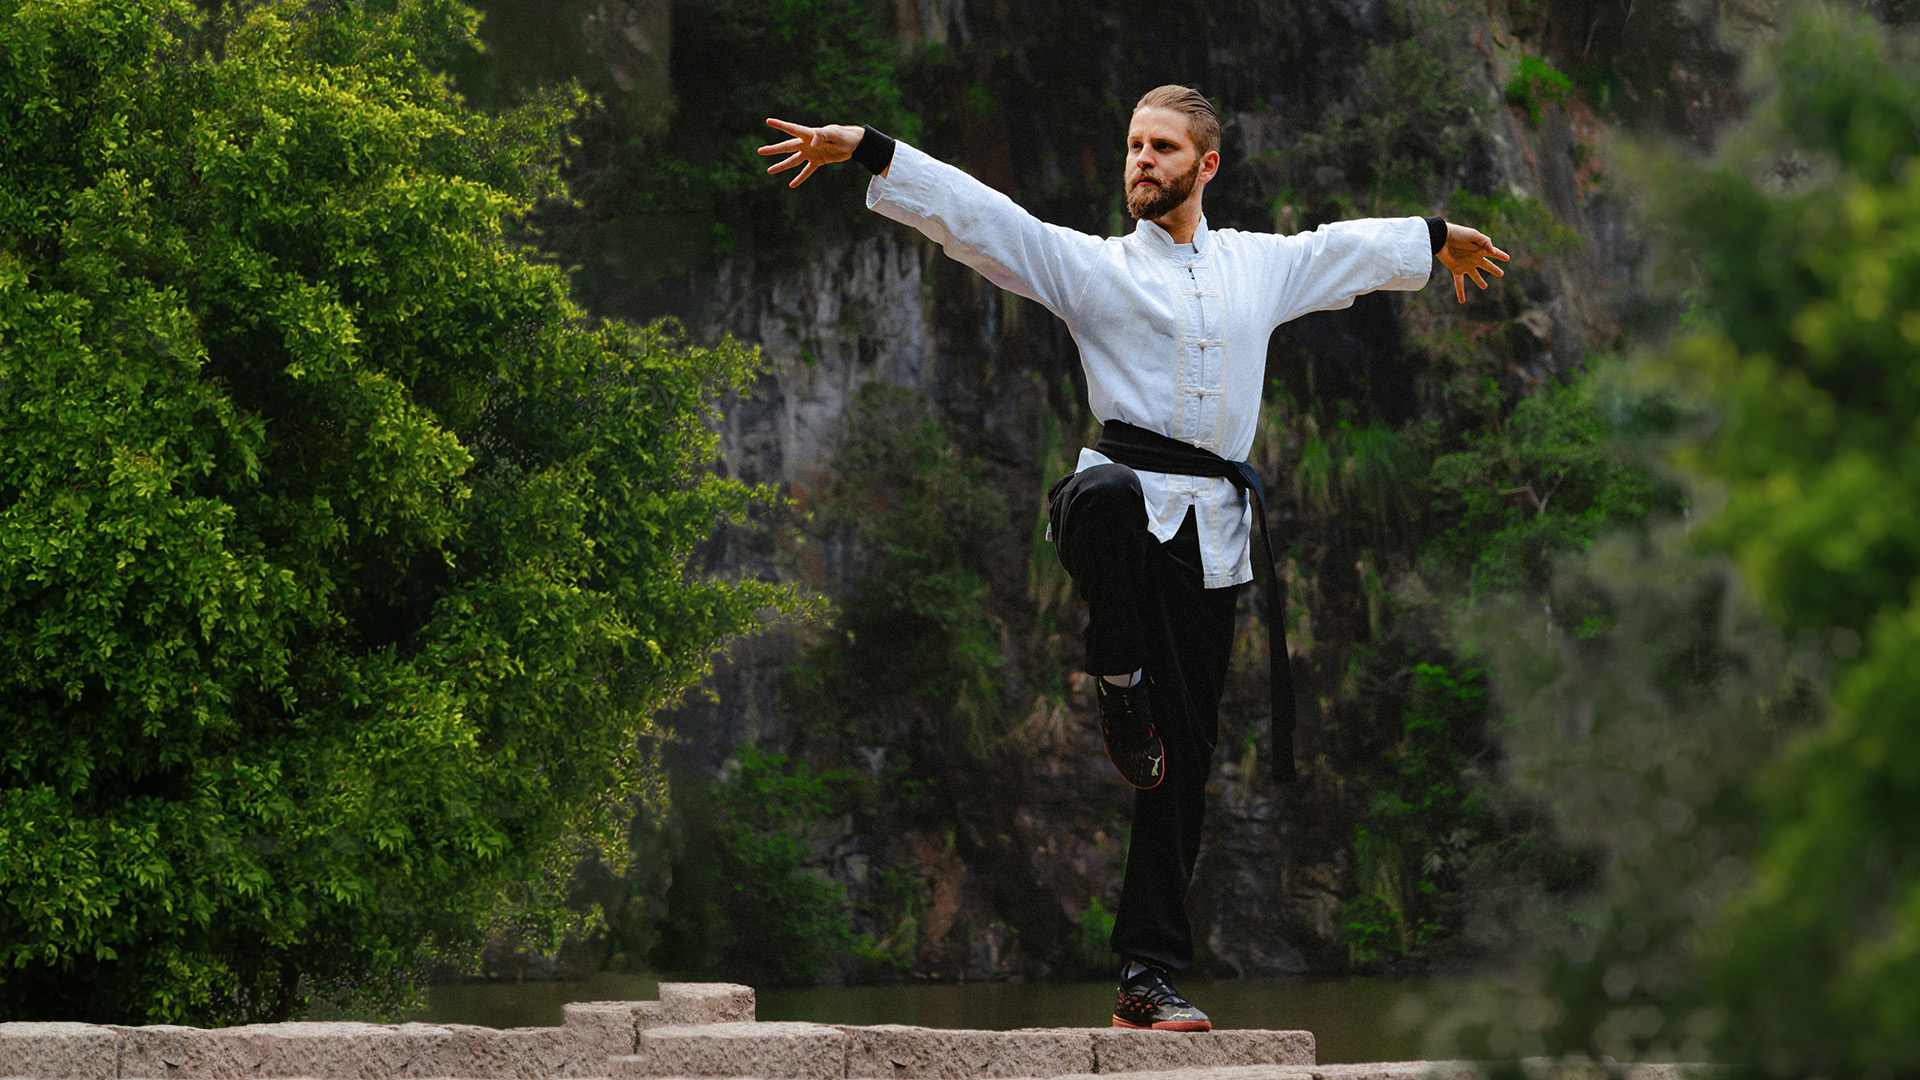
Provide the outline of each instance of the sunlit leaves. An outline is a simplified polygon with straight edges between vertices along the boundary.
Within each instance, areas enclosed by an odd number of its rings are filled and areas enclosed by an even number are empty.
[[[581,843],[617,844],[625,798],[647,782],[635,735],[705,669],[711,648],[786,593],[689,575],[688,558],[717,520],[738,519],[768,494],[712,475],[711,398],[751,374],[757,358],[732,344],[697,350],[676,329],[594,326],[569,302],[564,275],[508,242],[506,224],[553,182],[568,94],[498,118],[467,112],[418,57],[446,55],[471,35],[471,13],[443,0],[411,0],[384,17],[351,5],[262,4],[230,26],[161,0],[58,0],[0,9],[0,398],[0,1001],[0,1014],[115,1020],[220,1020],[282,1016],[315,990],[391,1001],[425,959],[467,946],[503,919],[552,928],[558,902],[516,906],[510,885],[560,874]]]

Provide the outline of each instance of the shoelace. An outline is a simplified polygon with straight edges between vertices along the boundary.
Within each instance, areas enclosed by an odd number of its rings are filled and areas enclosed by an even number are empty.
[[[1138,984],[1125,990],[1126,995],[1149,1004],[1170,1004],[1180,1006],[1191,1006],[1191,1004],[1161,976],[1152,975],[1141,979]]]

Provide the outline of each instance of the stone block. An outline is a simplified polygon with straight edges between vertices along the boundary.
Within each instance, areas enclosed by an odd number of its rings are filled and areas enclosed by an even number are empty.
[[[848,1036],[837,1027],[797,1022],[735,1022],[649,1028],[641,1033],[639,1054],[613,1058],[610,1064],[611,1077],[753,1077],[762,1080],[844,1080]]]
[[[61,1080],[112,1080],[118,1076],[121,1036],[114,1028],[78,1023],[0,1022],[0,1077],[29,1077]]]
[[[658,1001],[662,1027],[722,1023],[750,1022],[755,1019],[754,990],[749,986],[721,983],[663,983],[658,985]]]
[[[1137,1072],[1247,1066],[1314,1066],[1316,1049],[1312,1032],[1228,1029],[1205,1032],[1176,1032],[1099,1028],[1090,1029],[1096,1073]]]
[[[651,1003],[623,1002],[591,1002],[571,1003],[564,1006],[564,1026],[581,1045],[582,1052],[606,1057],[630,1055],[636,1053],[642,1017],[642,1006]]]
[[[874,1078],[1057,1077],[1093,1072],[1092,1043],[1085,1032],[1068,1029],[1031,1029],[1016,1031],[950,1030],[893,1025],[842,1027],[848,1036],[846,1076],[858,1080]]]
[[[1326,1065],[1317,1066],[1314,1071],[1318,1080],[1479,1080],[1483,1075],[1479,1066],[1472,1062],[1460,1061],[1411,1061],[1393,1062]]]
[[[205,1029],[168,1025],[120,1028],[123,1037],[120,1076],[132,1080],[171,1077],[217,1080],[260,1080],[298,1077],[344,1080],[422,1075],[409,1069],[417,1040],[392,1027],[358,1023],[315,1023],[297,1022]]]
[[[1294,1066],[1264,1065],[1260,1066],[1233,1066],[1214,1068],[1147,1071],[1126,1073],[1127,1080],[1320,1080],[1318,1066]],[[1095,1073],[1084,1076],[1055,1078],[1057,1080],[1094,1080]]]
[[[592,1054],[568,1027],[531,1027],[499,1029],[470,1025],[444,1025],[445,1044],[436,1042],[429,1052],[426,1045],[406,1075],[418,1077],[458,1077],[476,1080],[543,1080],[547,1078],[605,1074],[607,1054]]]

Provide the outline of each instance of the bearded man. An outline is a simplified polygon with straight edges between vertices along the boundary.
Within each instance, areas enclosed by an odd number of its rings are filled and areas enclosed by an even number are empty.
[[[1203,190],[1219,171],[1219,123],[1206,97],[1184,86],[1162,86],[1139,99],[1128,129],[1123,190],[1137,228],[1123,237],[1100,238],[1042,222],[973,177],[871,128],[766,122],[791,137],[760,148],[762,156],[788,155],[767,171],[801,170],[788,186],[798,186],[824,165],[852,159],[875,174],[866,195],[869,208],[917,229],[995,284],[1041,304],[1068,323],[1081,355],[1092,413],[1104,423],[1101,438],[1049,492],[1049,538],[1089,606],[1085,668],[1095,678],[1102,732],[1112,764],[1136,790],[1130,846],[1111,943],[1122,964],[1114,1027],[1210,1031],[1211,1021],[1173,988],[1169,977],[1191,967],[1194,947],[1185,902],[1201,838],[1205,791],[1231,649],[1237,591],[1253,578],[1250,540],[1256,520],[1261,529],[1272,674],[1275,772],[1282,783],[1292,779],[1294,697],[1260,479],[1248,464],[1263,386],[1268,339],[1277,326],[1307,312],[1343,308],[1362,292],[1423,288],[1436,255],[1453,276],[1457,300],[1465,302],[1464,277],[1486,289],[1483,273],[1503,274],[1490,260],[1510,258],[1480,232],[1434,218],[1348,220],[1295,236],[1209,229],[1202,213]]]

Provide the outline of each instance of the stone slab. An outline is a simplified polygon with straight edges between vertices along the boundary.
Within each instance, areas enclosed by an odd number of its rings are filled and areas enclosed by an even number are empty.
[[[569,1028],[537,1027],[498,1029],[472,1025],[443,1025],[444,1038],[427,1039],[425,1031],[418,1033],[414,1054],[405,1077],[454,1076],[479,1080],[540,1080],[596,1074],[605,1075],[607,1053],[593,1054]]]
[[[1091,1041],[1084,1032],[1071,1029],[1030,1029],[1011,1031],[936,1029],[898,1025],[842,1026],[848,1037],[846,1077],[859,1080],[890,1077],[913,1078],[1041,1078],[1090,1073],[1095,1069]]]
[[[490,1028],[468,1025],[409,1024],[394,1026],[348,1023],[291,1023],[214,1029],[161,1026],[120,1029],[124,1039],[119,1076],[132,1080],[174,1077],[190,1080],[283,1080],[290,1077],[323,1080],[374,1080],[378,1078],[459,1077],[463,1080],[548,1080],[565,1077],[606,1076],[611,1054],[628,1046],[627,1042],[592,1037],[575,1027]]]
[[[749,986],[721,983],[661,983],[658,987],[659,1022],[661,1026],[678,1026],[723,1023],[750,1022],[755,1019],[755,999],[753,989]]]
[[[1325,1065],[1315,1066],[1315,1080],[1478,1080],[1483,1075],[1478,1066],[1471,1062],[1455,1061],[1411,1061],[1400,1062]]]
[[[1128,1080],[1319,1080],[1314,1067],[1302,1066],[1257,1065],[1142,1071],[1127,1074]],[[1063,1078],[1063,1080],[1094,1080],[1093,1076],[1085,1078]]]
[[[1229,1029],[1204,1032],[1175,1032],[1098,1028],[1087,1029],[1093,1048],[1095,1072],[1103,1074],[1265,1065],[1314,1066],[1317,1046],[1312,1032]]]
[[[644,1016],[642,1006],[653,1003],[615,1001],[568,1003],[563,1008],[563,1025],[582,1045],[582,1052],[603,1057],[630,1055],[637,1051],[638,1035]]]
[[[837,1027],[799,1022],[731,1022],[649,1028],[642,1032],[638,1054],[610,1059],[612,1077],[751,1077],[760,1080],[844,1080],[848,1036]]]
[[[109,1027],[79,1023],[45,1022],[0,1022],[0,1076],[47,1078],[51,1080],[114,1080],[119,1074],[120,1033]]]
[[[120,1076],[132,1080],[153,1080],[168,1077],[214,1080],[252,1080],[270,1078],[310,1077],[351,1080],[422,1075],[408,1070],[418,1038],[395,1028],[372,1024],[295,1022],[206,1029],[169,1025],[117,1028],[122,1036]]]

